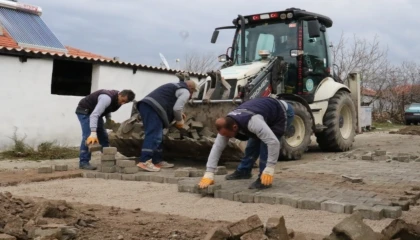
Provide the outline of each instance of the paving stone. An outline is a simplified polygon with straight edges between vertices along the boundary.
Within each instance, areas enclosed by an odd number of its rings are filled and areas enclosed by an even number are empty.
[[[103,154],[106,155],[114,155],[114,157],[116,153],[117,155],[117,148],[115,147],[104,147],[103,150]]]
[[[99,144],[92,144],[88,146],[88,149],[90,153],[98,151],[101,151],[102,150],[102,146]]]
[[[54,168],[55,171],[68,171],[68,165],[55,165]]]
[[[165,180],[164,183],[173,184],[178,184],[179,179],[178,178],[166,177],[165,176]]]
[[[122,180],[127,181],[136,181],[136,176],[131,174],[121,174],[122,176]]]
[[[203,177],[204,173],[204,170],[194,169],[192,170],[190,170],[189,173],[189,177]]]
[[[350,203],[345,203],[345,207],[344,212],[346,214],[352,214],[354,211],[355,206],[356,208],[356,204]]]
[[[234,193],[230,191],[226,190],[216,190],[214,196],[215,198],[219,198],[227,200],[234,201]]]
[[[342,175],[342,179],[343,178],[347,181],[349,181],[353,183],[359,183],[363,182],[363,178],[350,176],[344,175]]]
[[[321,203],[321,210],[327,211],[335,213],[343,213],[345,212],[345,208],[346,204],[339,202],[328,200],[330,201],[325,201]]]
[[[181,133],[179,132],[171,132],[173,133],[169,133],[168,136],[169,137],[175,139],[180,139],[181,137]]]
[[[16,240],[16,237],[5,234],[0,234],[0,240]]]
[[[182,183],[183,184],[178,183],[178,191],[184,192],[195,193],[200,193],[200,188],[199,190],[198,184],[190,183],[186,183],[188,184]]]
[[[223,240],[228,239],[231,235],[229,231],[226,226],[220,225],[222,226],[216,226],[209,231],[205,237],[204,240]]]
[[[375,155],[378,156],[386,156],[386,150],[375,150]]]
[[[202,122],[196,121],[192,121],[190,125],[191,127],[196,129],[199,128],[197,129],[202,129],[204,126]]]
[[[197,131],[198,130],[193,129],[195,130],[190,130],[191,137],[196,140],[200,139],[200,137]]]
[[[175,169],[174,176],[177,177],[189,177],[190,175],[190,171],[187,169],[177,169],[176,171]]]
[[[314,198],[303,198],[299,200],[298,201],[298,207],[299,209],[316,210],[321,210],[321,202],[323,202],[322,200]]]
[[[165,178],[163,176],[155,175],[151,175],[150,177],[150,181],[153,182],[159,183],[163,183],[165,182]]]
[[[372,160],[372,154],[370,153],[368,154],[366,154],[362,156],[362,160]]]
[[[234,201],[236,201],[246,203],[254,203],[254,193],[246,192],[239,192],[234,194]]]
[[[96,174],[98,173],[95,172],[83,172],[83,177],[86,178],[96,178]]]
[[[108,175],[110,175],[108,173],[98,172],[96,174],[96,178],[103,179],[108,179]]]
[[[400,217],[402,214],[402,210],[401,206],[385,206],[387,207],[383,207],[383,214],[385,218],[391,218],[395,219]]]
[[[277,203],[277,195],[275,194],[264,193],[262,194],[255,194],[254,198],[254,202],[257,203],[275,204]]]
[[[38,169],[38,173],[51,173],[53,172],[53,168],[50,166],[46,167],[39,167]]]
[[[101,166],[107,167],[111,167],[116,166],[116,161],[114,160],[102,160],[101,162]]]
[[[108,175],[108,179],[121,180],[122,180],[122,174],[116,173],[111,173]]]
[[[216,168],[215,175],[226,175],[228,172],[225,166],[219,166]]]
[[[354,208],[354,212],[360,212],[361,215],[365,218],[373,220],[381,220],[383,217],[383,207],[377,206],[372,207],[364,205],[359,205]]]
[[[287,196],[285,197],[281,197],[281,204],[290,206],[296,208],[298,208],[298,202],[299,202],[301,198],[300,197],[292,196]]]
[[[247,233],[240,237],[240,240],[268,240],[267,236],[264,233],[263,228],[258,228],[252,231]]]
[[[101,161],[109,161],[114,160],[115,162],[116,158],[115,160],[115,155],[111,154],[113,155],[102,154],[101,157]]]
[[[245,219],[241,220],[237,222],[230,224],[227,227],[231,234],[233,238],[237,238],[243,235],[256,229],[264,227],[263,226],[263,224],[258,216],[259,215],[253,215]]]
[[[124,167],[122,168],[129,167],[134,167],[136,166],[136,162],[133,160],[118,160],[117,159],[116,164],[118,167]]]
[[[116,167],[114,166],[108,167],[104,166],[101,166],[100,172],[105,173],[115,173],[116,171]]]
[[[392,206],[400,206],[402,210],[403,211],[407,211],[409,210],[410,202],[411,201],[405,200],[401,200],[403,201],[398,201],[392,202]]]
[[[266,234],[269,239],[272,240],[276,239],[277,240],[287,240],[289,239],[289,235],[287,229],[285,225],[285,220],[283,216],[279,218],[269,218],[266,223]]]
[[[132,167],[120,167],[120,168],[119,172],[125,174],[134,174],[139,172],[139,168],[136,166]]]
[[[145,174],[141,174],[143,175],[136,175],[135,177],[135,181],[150,181],[150,179],[151,175]]]
[[[220,184],[214,184],[209,186],[208,185],[207,192],[209,194],[214,194],[215,192],[216,191],[221,189],[222,187],[222,185]]]
[[[399,157],[395,160],[401,162],[406,162],[406,163],[410,162],[410,160],[409,156],[397,156]]]
[[[372,155],[372,160],[375,161],[386,161],[388,159],[386,155],[376,156],[377,155],[373,156]]]

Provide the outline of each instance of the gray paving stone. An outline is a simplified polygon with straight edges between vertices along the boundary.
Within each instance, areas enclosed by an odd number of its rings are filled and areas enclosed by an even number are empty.
[[[134,174],[138,172],[139,172],[139,168],[136,166],[132,167],[118,167],[120,168],[119,172],[125,174]]]
[[[321,210],[327,211],[335,213],[343,213],[345,212],[345,208],[346,204],[344,203],[329,200],[321,203]]]
[[[134,167],[136,166],[136,162],[133,160],[118,160],[117,159],[116,164],[118,167],[124,167],[122,168],[129,167]]]
[[[117,152],[117,148],[115,147],[104,147],[103,150],[103,154],[110,155],[115,155]]]
[[[135,181],[150,181],[150,176],[152,175],[144,174],[139,174],[141,175],[136,175],[135,177]]]
[[[110,154],[102,154],[101,157],[101,161],[107,161],[116,160],[115,157],[115,155],[114,154],[108,155]]]
[[[190,170],[189,173],[189,177],[203,177],[204,173],[204,170],[194,169],[192,170]]]
[[[386,156],[386,150],[375,150],[375,155],[378,156]]]
[[[112,167],[116,165],[116,161],[114,160],[102,160],[101,162],[101,166],[108,167]]]
[[[108,179],[121,180],[122,180],[122,175],[118,173],[111,173],[108,175]]]
[[[385,206],[387,207],[383,207],[383,214],[385,218],[391,218],[395,219],[401,217],[402,215],[402,208],[399,206]]]
[[[362,156],[362,160],[372,160],[372,154],[368,153],[370,154],[366,154]]]
[[[156,175],[152,175],[151,174],[150,179],[149,181],[159,183],[163,183],[165,182],[165,178],[162,176]]]
[[[49,167],[39,167],[38,169],[38,173],[52,173],[53,171],[53,170],[52,166],[47,166]]]
[[[96,174],[98,173],[95,172],[83,172],[83,177],[86,178],[96,178]]]
[[[165,176],[165,181],[163,182],[170,184],[178,184],[179,180],[178,178],[166,177]]]
[[[227,200],[234,201],[234,193],[228,190],[222,190],[224,189],[215,191],[215,195],[214,196],[215,198],[219,198]]]
[[[189,177],[190,175],[190,171],[187,169],[177,169],[176,171],[175,169],[174,176],[177,177]]]
[[[263,194],[255,194],[254,198],[254,202],[257,203],[275,204],[277,203],[277,195],[275,194],[265,193],[261,193]]]
[[[102,166],[101,165],[100,172],[105,173],[115,173],[116,171],[116,167],[114,166],[110,167]]]
[[[236,201],[246,203],[254,203],[254,193],[246,192],[239,192],[234,194],[234,201]]]
[[[355,207],[353,211],[356,212],[360,212],[363,217],[367,219],[376,220],[380,220],[384,217],[383,215],[383,211],[384,213],[383,207],[379,206],[374,206],[374,207],[363,205],[359,205]]]
[[[96,178],[104,179],[108,179],[108,177],[109,173],[97,172],[96,174]]]
[[[316,210],[321,210],[321,202],[325,201],[324,199],[314,198],[303,198],[298,201],[298,207],[299,209]]]
[[[55,165],[54,168],[55,171],[68,171],[68,165]]]
[[[228,172],[225,166],[219,166],[216,168],[215,175],[226,175]]]
[[[298,200],[299,202],[301,198],[296,196],[286,196],[281,198],[281,204],[290,206],[296,208],[298,208]]]
[[[127,181],[137,181],[135,180],[136,176],[131,174],[122,174],[122,180]]]
[[[221,189],[222,187],[222,185],[220,184],[215,184],[208,186],[207,191],[208,194],[212,194],[212,196],[215,192],[216,191]]]

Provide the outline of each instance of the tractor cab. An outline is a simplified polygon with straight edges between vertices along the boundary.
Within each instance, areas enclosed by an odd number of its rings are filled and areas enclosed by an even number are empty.
[[[309,104],[313,102],[316,89],[322,80],[330,76],[331,62],[328,40],[326,29],[332,26],[332,20],[328,17],[303,10],[295,8],[289,8],[284,11],[274,12],[244,16],[239,15],[233,22],[234,26],[216,28],[212,38],[212,43],[215,43],[220,29],[236,29],[232,46],[226,54],[219,56],[219,61],[226,61],[223,67],[236,69],[251,68],[252,65],[261,68],[261,63],[273,58],[278,57],[287,70],[283,72],[282,81],[278,85],[272,83],[272,87],[277,89],[272,92],[296,94],[305,99]],[[232,72],[228,70],[224,72]]]

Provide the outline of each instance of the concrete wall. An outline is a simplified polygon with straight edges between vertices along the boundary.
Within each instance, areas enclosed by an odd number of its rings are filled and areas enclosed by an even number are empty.
[[[26,140],[28,144],[35,145],[41,142],[57,140],[61,143],[76,146],[80,144],[81,136],[81,129],[74,111],[81,97],[77,96],[63,96],[51,94],[51,80],[53,65],[52,59],[29,59],[22,64],[17,57],[1,56],[0,58],[0,100],[2,108],[0,112],[0,150],[7,148],[12,142],[9,137],[13,136],[15,126],[19,136],[27,135]],[[140,99],[155,88],[164,83],[179,81],[174,74],[160,72],[139,70],[134,75],[132,69],[113,66],[102,66],[95,65],[93,70],[92,85],[92,91],[102,88],[122,90],[126,88],[131,89],[136,93],[136,100]],[[132,103],[121,106],[119,111],[113,114],[113,120],[120,122],[130,117]]]

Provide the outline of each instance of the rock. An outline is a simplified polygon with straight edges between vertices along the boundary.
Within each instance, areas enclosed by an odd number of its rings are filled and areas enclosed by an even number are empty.
[[[0,240],[16,240],[16,237],[10,235],[4,234],[0,234]]]
[[[285,220],[283,216],[279,218],[270,218],[267,220],[266,227],[266,234],[269,240],[288,240],[289,238],[288,232],[285,225]]]
[[[254,230],[248,233],[247,233],[240,237],[240,240],[268,240],[268,238],[264,233],[263,229],[262,228],[258,228]]]
[[[227,227],[222,225],[212,228],[209,232],[208,232],[204,239],[205,240],[224,240],[230,237],[231,235]]]
[[[378,239],[378,237],[376,233],[368,226],[363,222],[363,218],[361,214],[357,212],[346,218],[336,225],[333,229],[333,233],[337,236],[344,236],[348,237],[344,239],[357,240],[374,240]],[[343,238],[339,238],[337,239],[341,239]]]
[[[36,239],[43,240],[48,240],[61,239],[62,235],[62,231],[61,228],[46,228],[48,229],[37,228],[36,230],[35,228],[34,236]]]
[[[119,240],[123,240],[125,238],[121,235],[118,235],[117,239]]]
[[[358,177],[354,177],[350,176],[342,175],[342,178],[346,180],[347,181],[349,181],[353,183],[359,183],[363,182],[363,179]]]
[[[3,229],[4,233],[20,238],[23,236],[25,236],[25,234],[23,230],[23,221],[20,217],[14,216],[13,216],[9,218],[6,224]]]
[[[400,219],[395,219],[384,229],[383,229],[381,233],[384,237],[384,239],[420,239],[420,226],[418,225],[407,224],[404,220]]]
[[[230,232],[232,236],[232,237],[237,238],[241,236],[258,228],[264,227],[263,226],[263,224],[259,218],[258,215],[253,215],[248,218],[234,223],[227,226],[227,227]]]

